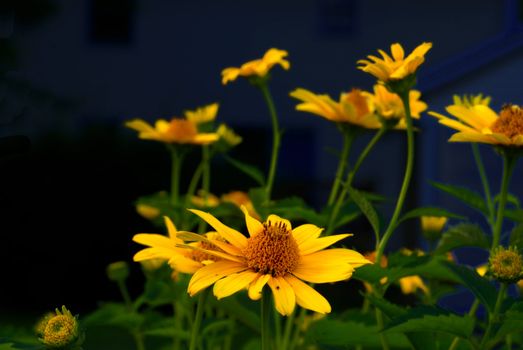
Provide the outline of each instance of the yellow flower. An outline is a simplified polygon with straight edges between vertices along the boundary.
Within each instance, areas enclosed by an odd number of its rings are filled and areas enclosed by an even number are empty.
[[[221,198],[223,202],[228,202],[233,204],[240,208],[243,206],[247,209],[248,213],[253,217],[260,220],[260,216],[256,211],[252,202],[249,196],[246,192],[240,191],[232,191],[222,195]]]
[[[49,349],[62,349],[69,346],[72,347],[79,340],[79,326],[77,320],[65,306],[62,306],[62,311],[56,309],[55,313],[52,317],[48,318],[44,328],[43,333],[40,338],[40,341]]]
[[[467,107],[471,107],[477,105],[483,105],[488,106],[490,103],[491,97],[489,96],[484,96],[481,94],[477,94],[479,95],[465,95],[461,96],[457,95],[454,95],[453,98],[454,105],[459,105]]]
[[[219,136],[221,140],[224,140],[227,144],[229,146],[233,147],[241,143],[242,141],[242,137],[236,134],[232,129],[228,127],[224,124],[220,124],[216,132]]]
[[[456,119],[434,112],[429,112],[429,114],[437,118],[440,123],[458,131],[457,133],[453,134],[449,140],[451,142],[463,142],[484,143],[488,144],[512,147],[523,147],[523,110],[520,106],[514,105],[504,105],[499,114],[499,115],[490,108],[485,103],[467,106],[460,104],[454,104],[446,107],[446,111]]]
[[[478,274],[482,277],[486,275],[488,271],[488,266],[487,264],[484,264],[477,266],[475,269]]]
[[[151,220],[152,220],[156,218],[160,215],[160,211],[159,209],[149,205],[145,204],[137,204],[136,209],[137,213],[146,219]]]
[[[192,196],[191,199],[191,203],[197,206],[198,207],[214,207],[218,206],[220,203],[220,199],[211,193],[208,193],[206,197],[205,191],[201,190],[199,190],[197,196]]]
[[[371,97],[376,109],[376,113],[385,119],[400,119],[395,127],[399,129],[406,129],[406,119],[404,106],[400,97],[396,94],[389,91],[385,86],[378,84],[374,85],[374,93]],[[416,90],[410,90],[409,95],[411,114],[411,116],[416,119],[420,119],[420,113],[427,109],[427,104],[420,100],[421,93]]]
[[[218,259],[214,256],[206,254],[193,248],[200,247],[216,249],[214,246],[210,246],[203,242],[190,243],[190,248],[183,248],[179,246],[186,244],[183,240],[177,237],[177,230],[175,226],[168,217],[163,217],[168,230],[168,237],[160,234],[149,234],[143,233],[137,234],[133,237],[133,241],[150,247],[145,248],[135,254],[133,260],[137,262],[160,259],[168,262],[172,269],[184,273],[191,274],[207,264],[212,263]],[[208,236],[216,239],[216,233],[209,233]]]
[[[270,215],[266,222],[262,223],[254,218],[242,207],[245,217],[249,237],[225,225],[210,214],[197,210],[190,210],[212,226],[226,242],[216,242],[210,238],[209,243],[214,244],[222,249],[225,253],[220,255],[221,260],[200,269],[193,275],[189,283],[188,290],[191,296],[212,285],[214,294],[219,299],[229,296],[247,287],[249,296],[253,301],[261,298],[263,288],[267,283],[272,292],[276,309],[282,315],[290,315],[297,304],[304,308],[321,313],[328,313],[332,310],[329,303],[324,297],[303,281],[314,283],[328,283],[349,279],[356,268],[370,262],[356,251],[342,248],[323,250],[327,247],[351,235],[348,234],[320,237],[322,229],[312,224],[304,224],[293,229],[290,222],[275,215]],[[212,255],[213,250],[203,250]]]
[[[130,128],[139,131],[139,139],[153,140],[167,143],[186,144],[193,144],[204,145],[212,143],[218,140],[219,136],[215,133],[199,133],[195,123],[185,119],[178,118],[174,118],[170,121],[162,119],[156,121],[154,127],[141,119],[136,119],[126,122],[125,125]]]
[[[411,294],[415,293],[418,289],[420,289],[426,294],[430,293],[429,292],[428,288],[426,286],[423,281],[419,276],[413,275],[414,276],[410,276],[404,277],[399,279],[400,288],[401,288],[403,294]]]
[[[391,44],[391,48],[392,58],[382,50],[378,50],[382,57],[382,59],[372,55],[367,56],[369,60],[359,60],[357,63],[362,65],[357,68],[371,74],[383,82],[398,80],[400,80],[415,73],[418,68],[424,61],[424,56],[432,48],[432,43],[423,43],[417,47],[411,54],[404,58],[404,51],[402,47],[399,43]]]
[[[381,124],[378,118],[374,113],[374,107],[371,96],[363,93],[359,89],[354,89],[350,92],[341,94],[338,102],[334,101],[329,95],[323,94],[319,95],[305,89],[299,88],[290,93],[291,96],[303,102],[296,106],[296,110],[307,112],[318,115],[328,120],[338,123],[347,123],[370,129],[380,128]]]
[[[290,62],[283,58],[289,55],[287,51],[271,48],[264,54],[263,58],[250,61],[238,68],[234,67],[225,68],[222,72],[222,84],[226,84],[230,81],[236,80],[238,76],[248,77],[252,76],[265,77],[274,65],[279,64],[283,69],[288,70],[290,67]]]
[[[219,105],[217,102],[212,104],[200,107],[193,111],[192,110],[188,110],[184,112],[186,119],[195,124],[200,124],[210,122],[215,120],[218,111]]]
[[[421,216],[420,219],[421,224],[422,232],[425,237],[430,240],[435,240],[439,238],[442,230],[448,220],[447,217],[423,216]]]
[[[499,246],[492,251],[489,258],[488,266],[488,270],[494,278],[501,282],[508,283],[515,283],[523,278],[523,257],[515,247],[504,248],[503,246]]]

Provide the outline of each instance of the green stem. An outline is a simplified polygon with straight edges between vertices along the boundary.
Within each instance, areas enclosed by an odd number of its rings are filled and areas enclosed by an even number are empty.
[[[471,307],[468,313],[468,316],[473,318],[474,320],[476,312],[480,304],[479,299],[476,298],[471,306]],[[461,339],[462,338],[456,337],[455,337],[452,342],[448,350],[453,350],[457,349],[457,347]]]
[[[275,338],[276,348],[279,349],[284,349],[282,348],[281,347],[282,338],[281,329],[281,319],[280,315],[274,307],[273,309],[274,328],[275,330]]]
[[[298,342],[301,331],[300,326],[303,325],[307,311],[303,308],[302,307],[298,316],[295,328],[289,346],[289,350],[293,350],[295,349]]]
[[[123,299],[126,306],[129,312],[134,312],[131,298],[126,285],[123,280],[118,280],[117,283]],[[131,331],[137,350],[145,350],[145,345],[143,335],[139,329],[137,327]]]
[[[296,312],[296,310],[294,310],[288,317],[286,320],[285,326],[282,343],[281,344],[281,350],[285,350],[289,349],[289,345],[291,340],[292,329],[293,329]]]
[[[378,329],[380,332],[380,340],[382,347],[383,350],[388,350],[389,348],[389,344],[388,346],[387,340],[384,333],[380,331],[384,328],[384,324],[383,315],[380,309],[376,308],[375,307],[375,312]]]
[[[207,296],[209,292],[209,289],[204,289],[199,295],[197,307],[196,314],[192,328],[191,333],[190,343],[189,350],[195,350],[197,346],[198,340],[198,335],[205,308],[205,304]]]
[[[209,146],[205,145],[202,148],[202,163],[203,167],[202,172],[202,185],[204,205],[207,207],[208,205],[208,199],[210,191],[210,153]],[[198,233],[204,233],[205,229],[206,229],[207,225],[205,221],[201,220],[198,227]]]
[[[265,191],[266,203],[270,201],[277,166],[279,150],[280,146],[281,138],[281,133],[279,127],[279,123],[278,118],[273,100],[266,81],[258,85],[262,93],[266,103],[269,109],[270,116],[271,116],[273,136],[272,149],[270,164]]]
[[[347,177],[347,180],[344,185],[342,190],[335,203],[329,219],[329,223],[326,230],[326,235],[330,235],[334,229],[334,226],[338,215],[342,205],[348,193],[348,190],[351,185],[355,175],[359,169],[361,165],[377,142],[379,141],[386,131],[388,129],[384,126],[378,130],[378,131],[373,137],[359,156],[354,166],[350,171]]]
[[[487,328],[483,338],[480,344],[480,349],[484,349],[486,347],[486,343],[489,339],[493,326],[498,320],[500,308],[506,292],[508,285],[507,283],[502,283],[499,291],[493,312],[489,316]]]
[[[339,161],[338,166],[333,184],[328,200],[328,206],[332,205],[336,199],[342,179],[342,177],[347,167],[348,161],[348,157],[352,142],[354,138],[353,133],[349,130],[343,129],[343,125],[339,127],[342,128],[343,138],[343,143],[342,150]]]
[[[187,204],[189,204],[191,196],[192,196],[196,193],[196,189],[198,184],[202,176],[203,170],[204,168],[203,161],[202,161],[195,170],[189,184],[187,192]]]
[[[180,176],[183,159],[183,154],[174,146],[170,145],[169,149],[171,156],[171,204],[174,205],[178,204],[179,200]]]
[[[376,261],[379,262],[383,254],[387,244],[395,229],[402,210],[411,179],[413,170],[414,158],[414,141],[413,126],[410,108],[409,95],[408,89],[406,92],[399,94],[404,106],[407,128],[407,161],[405,173],[401,189],[393,215],[386,230],[379,243],[377,243],[377,248]]]
[[[268,288],[264,288],[262,293],[261,306],[261,334],[262,350],[273,350],[271,346],[270,322],[271,306],[271,297],[270,292]]]
[[[508,189],[509,184],[512,173],[515,163],[515,157],[507,152],[503,150],[503,171],[499,202],[495,224],[493,234],[492,249],[496,248],[500,243],[500,237],[502,229],[505,208],[507,199]]]
[[[490,226],[493,232],[494,222],[494,205],[492,199],[489,183],[479,149],[478,145],[476,143],[472,143],[472,148],[473,154],[477,168],[479,173],[483,188],[486,202],[488,211],[488,221]]]
[[[174,322],[175,327],[181,330],[183,326],[183,321],[181,317],[181,305],[180,305],[173,301],[172,306],[173,310]],[[174,335],[173,338],[173,346],[174,350],[179,350],[180,348],[180,343],[181,339],[176,335]]]

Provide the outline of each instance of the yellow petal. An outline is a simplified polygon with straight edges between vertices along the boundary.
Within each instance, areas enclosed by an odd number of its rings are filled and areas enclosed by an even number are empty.
[[[331,307],[328,301],[319,293],[314,289],[305,283],[291,275],[284,276],[285,279],[293,289],[296,297],[296,302],[302,307],[313,311],[318,312],[323,314],[331,312]]]
[[[172,269],[182,273],[191,274],[195,273],[199,269],[203,267],[203,264],[188,258],[182,255],[175,255],[168,260],[168,264],[170,265]]]
[[[264,228],[263,224],[259,221],[251,216],[248,211],[244,205],[241,205],[241,210],[243,211],[248,232],[251,238],[261,232],[263,232]]]
[[[193,209],[188,210],[192,212],[200,217],[216,230],[218,233],[230,243],[238,248],[243,249],[247,246],[247,238],[239,232],[225,225],[211,214],[199,210]]]
[[[155,247],[153,248],[146,248],[136,253],[133,257],[133,261],[137,262],[142,261],[154,259],[158,259],[167,260],[171,258],[176,252],[172,249],[166,248],[161,248]]]
[[[315,239],[320,236],[320,235],[323,230],[323,229],[316,226],[317,225],[309,224],[305,224],[297,227],[292,230],[293,237],[294,237],[296,241],[299,246],[304,243],[308,240],[313,239]]]
[[[140,244],[147,245],[153,247],[161,247],[171,249],[176,247],[175,242],[163,235],[157,234],[147,234],[143,233],[141,234],[137,234],[133,236],[133,241],[134,241]]]
[[[340,234],[338,235],[333,235],[316,239],[312,239],[305,242],[298,246],[300,250],[300,255],[305,255],[313,253],[323,249],[347,237],[352,236],[352,234]]]
[[[171,239],[174,240],[176,239],[176,234],[177,230],[176,227],[169,217],[165,216],[164,217],[164,222],[168,230],[168,234]]]
[[[404,51],[402,47],[399,43],[395,43],[391,45],[391,50],[393,58],[397,61],[400,61],[404,59]]]
[[[488,135],[485,135],[478,132],[459,132],[454,134],[450,137],[449,142],[475,142],[491,144],[497,144],[497,143],[493,138]]]
[[[192,143],[204,145],[212,143],[218,141],[220,137],[217,133],[198,133],[194,138]]]
[[[256,272],[249,270],[233,274],[232,274],[221,279],[214,284],[213,291],[215,296],[219,299],[229,296],[247,287],[258,275]]]
[[[132,129],[136,130],[140,132],[154,132],[154,128],[148,123],[141,119],[133,119],[133,120],[126,122],[125,125],[126,126]]]
[[[230,81],[232,82],[232,81],[236,80],[240,73],[240,69],[235,67],[230,67],[224,69],[221,74],[222,74],[222,84],[225,85]]]
[[[235,262],[227,261],[219,261],[203,267],[194,273],[189,283],[188,290],[189,294],[192,296],[211,285],[222,278],[231,274],[243,271],[247,269],[247,268],[244,264]]]
[[[296,302],[295,294],[293,289],[286,280],[282,277],[272,277],[268,279],[268,283],[272,291],[274,297],[274,301],[276,309],[281,315],[286,316],[291,314],[294,310]]]
[[[258,274],[258,278],[252,282],[250,286],[249,285],[248,294],[250,299],[255,300],[259,300],[262,296],[262,290],[265,285],[271,277],[271,275],[267,274],[262,275]]]
[[[272,214],[267,218],[266,222],[273,224],[283,224],[288,231],[290,231],[292,230],[292,226],[289,220],[284,219],[280,217],[277,215]]]
[[[209,240],[210,243],[216,246],[224,251],[229,254],[235,256],[242,256],[241,250],[234,246],[225,242],[218,240]]]

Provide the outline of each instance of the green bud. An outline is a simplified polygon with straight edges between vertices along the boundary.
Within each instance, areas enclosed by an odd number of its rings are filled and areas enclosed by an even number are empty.
[[[121,281],[125,281],[129,275],[129,268],[128,264],[124,261],[117,261],[119,262],[115,262],[108,265],[106,270],[108,278],[112,281],[117,282]]]

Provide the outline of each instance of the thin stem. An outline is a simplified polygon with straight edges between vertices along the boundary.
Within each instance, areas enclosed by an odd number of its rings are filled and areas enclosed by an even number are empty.
[[[334,229],[334,226],[338,215],[342,205],[348,193],[348,190],[351,185],[355,175],[359,169],[361,165],[377,142],[379,141],[386,131],[388,129],[384,126],[378,130],[378,131],[373,137],[359,156],[354,166],[350,171],[347,177],[347,180],[344,185],[342,190],[335,203],[329,219],[329,223],[326,230],[326,235],[330,235]]]
[[[204,166],[202,161],[197,167],[194,172],[189,184],[187,192],[187,201],[189,201],[191,196],[195,194],[196,192],[196,188],[202,176]]]
[[[202,148],[202,167],[203,165],[202,174],[202,187],[203,193],[204,199],[203,197],[204,206],[208,206],[208,201],[210,190],[210,153],[209,146],[205,145]],[[202,233],[206,230],[207,225],[205,221],[201,220],[198,229],[198,233]]]
[[[281,344],[281,350],[285,350],[289,349],[289,345],[291,340],[292,329],[293,329],[296,312],[296,310],[294,310],[288,317],[286,320],[285,326],[282,343]]]
[[[131,298],[126,285],[123,280],[118,280],[117,283],[126,307],[129,312],[134,312]],[[144,342],[143,335],[139,329],[136,328],[131,331],[137,350],[145,350],[145,346]]]
[[[181,310],[182,310],[181,306],[177,302],[173,302],[172,304],[174,320],[174,324],[176,328],[181,329],[183,325],[183,321],[181,317]],[[173,349],[175,350],[179,350],[180,348],[181,339],[176,335],[174,335],[173,338]]]
[[[413,170],[414,158],[414,141],[413,126],[410,108],[409,95],[409,90],[399,95],[402,100],[404,106],[407,128],[407,161],[405,173],[401,189],[393,215],[385,232],[377,246],[376,261],[379,262],[389,240],[396,227],[397,222],[401,213],[411,179]]]
[[[343,130],[343,143],[342,150],[339,161],[338,166],[333,184],[328,200],[328,206],[332,205],[336,199],[342,179],[342,177],[347,167],[348,161],[348,157],[352,142],[354,138],[353,133],[347,130]]]
[[[270,164],[265,191],[266,198],[266,202],[270,201],[277,166],[279,150],[280,146],[281,138],[281,133],[279,127],[279,123],[277,114],[273,100],[266,81],[258,85],[262,93],[266,103],[269,109],[270,116],[271,116],[273,136],[272,149]]]
[[[376,308],[375,307],[375,312],[377,323],[378,329],[380,332],[380,340],[382,347],[383,350],[388,350],[389,348],[389,344],[388,346],[387,340],[384,333],[380,331],[384,328],[384,324],[383,315],[380,309]]]
[[[478,145],[476,143],[472,143],[472,148],[473,154],[475,161],[481,180],[484,192],[486,202],[488,211],[488,221],[493,231],[494,223],[494,212],[495,212],[489,184],[487,176],[481,156]]]
[[[270,321],[271,307],[271,296],[269,290],[266,288],[264,288],[262,293],[261,308],[261,334],[262,350],[272,350],[271,343]]]
[[[199,295],[197,307],[196,314],[191,332],[191,336],[189,350],[195,350],[198,342],[198,335],[205,308],[205,304],[207,296],[209,292],[209,289],[204,289]]]
[[[475,298],[473,303],[468,313],[468,316],[474,318],[475,315],[480,303],[479,300],[480,299]],[[462,338],[456,337],[455,337],[452,342],[448,350],[453,350],[457,349],[457,347],[461,339]]]
[[[171,204],[174,205],[178,204],[179,198],[180,179],[181,167],[183,159],[183,155],[176,147],[171,145],[169,148],[171,156]]]
[[[289,345],[289,350],[293,350],[295,349],[299,339],[300,333],[301,332],[300,325],[302,325],[305,319],[306,313],[307,313],[306,309],[302,308],[299,313],[294,331]]]
[[[274,328],[275,330],[275,340],[276,346],[279,350],[284,348],[280,348],[282,339],[281,328],[281,319],[280,315],[274,307],[273,309]]]
[[[480,344],[480,349],[484,349],[492,331],[493,326],[498,320],[499,315],[499,311],[507,289],[508,285],[507,283],[502,283],[499,291],[493,312],[490,314],[486,331]]]
[[[497,213],[496,220],[493,233],[492,249],[496,248],[500,243],[500,237],[502,229],[505,208],[507,199],[508,189],[509,184],[512,173],[515,163],[515,157],[511,155],[506,152],[503,152],[503,171],[499,202],[498,207]]]

